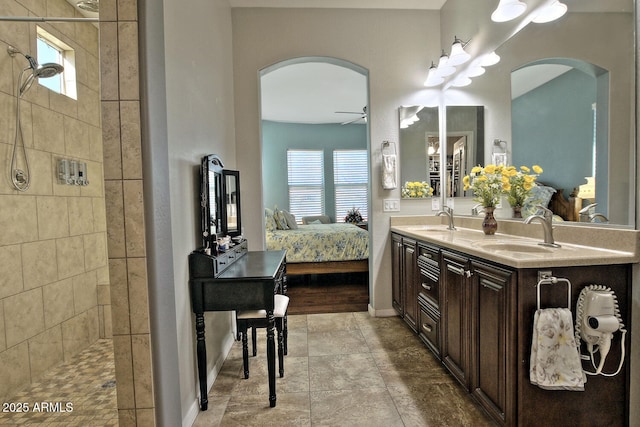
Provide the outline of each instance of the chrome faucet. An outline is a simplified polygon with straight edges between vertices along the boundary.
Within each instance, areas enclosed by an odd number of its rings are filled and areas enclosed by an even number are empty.
[[[439,211],[439,212],[435,215],[440,216],[444,215],[448,217],[448,225],[447,229],[450,230],[456,230],[455,226],[454,225],[453,210],[452,208],[448,206],[444,206],[444,210]]]
[[[537,213],[528,217],[524,220],[524,224],[529,224],[535,220],[541,223],[544,231],[544,242],[539,243],[540,245],[558,248],[561,245],[554,243],[553,232],[553,228],[552,223],[553,215],[552,211],[540,205],[536,207],[539,209],[538,212],[542,211],[542,215]]]
[[[580,222],[589,222],[589,214],[590,210],[596,206],[597,206],[597,203],[593,203],[583,208],[579,211],[579,218]]]
[[[477,209],[483,206],[481,203],[479,203],[472,207],[471,212],[472,216],[476,216],[478,215],[480,211],[481,210]]]
[[[589,222],[596,222],[597,219],[601,219],[602,220],[598,222],[607,222],[609,221],[607,217],[605,215],[595,212],[597,213],[590,214],[588,218],[589,218]]]

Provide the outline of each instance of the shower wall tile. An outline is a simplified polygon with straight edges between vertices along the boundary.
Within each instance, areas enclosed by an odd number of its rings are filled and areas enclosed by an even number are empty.
[[[4,143],[8,145],[13,144],[15,133],[15,124],[16,120],[15,107],[15,97],[11,95],[12,91],[5,93],[0,90],[0,143]],[[10,84],[13,85],[13,79],[9,77]],[[6,80],[0,76],[0,81]]]
[[[118,409],[118,423],[119,427],[137,427],[136,415],[136,411],[133,409]],[[116,376],[117,378],[117,373]]]
[[[6,341],[7,347],[11,347],[28,339],[44,331],[44,320],[42,291],[41,287],[30,291],[25,292],[9,297],[4,300],[5,327]]]
[[[98,279],[97,292],[97,297],[98,305],[109,305],[111,301],[111,294],[110,285],[108,284],[100,284]]]
[[[86,312],[69,319],[61,324],[62,328],[63,350],[64,360],[67,361],[84,349],[89,346],[91,342],[90,339],[89,320]]]
[[[42,286],[57,281],[58,273],[56,255],[56,241],[52,239],[22,244],[23,277],[24,275],[24,289],[27,290]]]
[[[1,353],[7,348],[6,341],[5,328],[4,315],[4,311],[3,304],[0,303],[0,361],[2,358]],[[0,366],[0,371],[1,373],[2,369]],[[2,394],[0,391],[0,398]]]
[[[108,249],[110,258],[123,258],[126,254],[125,244],[124,205],[122,183],[121,181],[105,181],[105,197],[107,225]]]
[[[0,247],[0,266],[2,266],[2,274],[0,274],[0,299],[19,293],[23,290],[22,256],[20,244]],[[4,334],[0,334],[0,339],[4,339]],[[0,309],[2,306],[1,301],[0,303]],[[3,348],[0,345],[0,350]]]
[[[67,320],[71,319],[74,315],[74,306],[73,302],[74,298],[73,283],[73,278],[67,278],[43,287],[44,317],[46,328],[51,328],[62,323]]]
[[[37,378],[44,374],[49,369],[63,362],[62,330],[59,325],[55,327],[47,330],[42,333],[34,337],[29,340],[29,362],[31,370],[31,374],[32,378]]]
[[[100,338],[113,338],[112,319],[112,314],[111,305],[98,306],[100,311],[99,316],[99,321],[101,322],[100,327]]]
[[[118,409],[131,409],[136,407],[134,388],[134,383],[133,360],[131,345],[131,335],[114,335],[113,340],[115,366],[117,386],[117,395]]]
[[[123,101],[121,104],[121,117],[122,173],[124,179],[142,179],[141,133],[140,120],[140,105],[138,101]]]
[[[69,215],[66,198],[57,197],[37,197],[38,221],[38,235],[40,239],[49,239],[69,236]]]
[[[29,52],[29,27],[21,22],[5,21],[0,27],[0,40],[5,41],[22,51]],[[16,2],[10,1],[12,2],[3,2],[3,14],[7,16],[28,16],[29,12],[26,8]],[[17,57],[14,57],[13,61],[23,61]],[[23,62],[20,62],[20,66],[24,67]]]
[[[106,232],[107,229],[106,224],[106,210],[104,198],[100,197],[95,197],[90,200],[92,200],[93,214],[93,218],[94,232]]]
[[[89,127],[89,135],[90,155],[89,159],[98,162],[103,163],[103,143],[101,131],[101,127]]]
[[[128,257],[143,257],[146,255],[144,227],[143,187],[141,180],[132,180],[128,181],[123,181],[123,188],[125,219],[126,243],[126,253]]]
[[[16,191],[13,188],[8,178],[0,179],[0,195],[15,194]],[[10,159],[11,153],[11,145],[0,142],[0,158],[5,159]],[[9,167],[9,162],[8,160],[4,163],[7,170]],[[0,134],[2,133],[3,129],[0,128]],[[2,94],[0,94],[1,99]],[[1,116],[0,119],[1,122]]]
[[[136,409],[136,418],[137,426],[144,426],[153,427],[156,425],[155,418],[154,410],[150,408],[151,409]]]
[[[84,263],[86,271],[92,271],[97,269],[106,265],[107,254],[106,241],[104,233],[95,233],[91,234],[87,234],[83,236],[84,240],[84,244],[85,258]]]
[[[102,100],[118,100],[119,96],[118,79],[119,62],[118,51],[118,27],[116,23],[110,22],[100,22],[100,56],[101,78],[101,94]],[[102,9],[99,18],[104,19]],[[101,4],[101,8],[109,10]]]
[[[29,241],[35,241],[38,237],[38,228],[36,202],[36,197],[31,196],[7,195],[2,197],[2,203],[0,203],[0,234],[0,246],[7,245]]]
[[[116,0],[100,0],[100,12],[99,16],[101,23],[100,29],[102,30],[102,25],[104,25],[104,21],[117,21],[117,5]]]
[[[0,400],[4,402],[4,398],[8,397],[12,391],[25,384],[29,384],[31,378],[30,375],[28,347],[28,342],[25,341],[0,353],[0,378],[3,378],[0,382]]]
[[[44,195],[51,196],[53,193],[53,186],[55,170],[53,167],[52,155],[50,153],[37,150],[27,149],[28,153],[31,176],[30,186],[28,192],[33,195]]]
[[[58,270],[58,278],[61,279],[70,277],[84,273],[85,269],[84,264],[84,253],[83,236],[75,236],[56,240],[56,250]]]
[[[104,195],[104,186],[102,164],[98,162],[91,161],[87,161],[87,178],[90,184],[86,186],[80,186],[80,195],[87,197],[99,197]]]
[[[133,359],[134,381],[134,387],[136,403],[136,408],[152,408],[154,404],[153,391],[153,382],[151,356],[150,336],[147,333],[142,335],[132,335],[131,339]]]
[[[38,125],[33,126],[33,145],[35,149],[55,153],[61,155],[65,155],[64,130],[64,118],[62,114],[39,106],[34,105],[32,108],[32,121]]]
[[[78,118],[86,123],[96,126],[100,126],[100,100],[98,96],[97,89],[90,88],[83,84],[79,84],[77,88],[78,92]]]
[[[126,259],[109,259],[111,288],[112,320],[113,335],[122,335],[130,333],[129,304],[128,279],[127,274],[127,264]]]
[[[102,115],[104,125],[102,129],[103,145],[103,159],[105,180],[122,179],[122,158],[121,147],[120,103],[116,102],[102,102]]]
[[[129,293],[129,300],[136,308],[130,311],[131,334],[138,334],[149,333],[148,290],[147,288],[148,282],[146,267],[146,260],[143,258],[129,258],[127,261],[128,271]]]
[[[73,305],[75,314],[80,314],[91,309],[97,305],[97,285],[95,271],[72,277],[73,289]]]
[[[81,100],[80,94],[78,91],[78,100],[74,100],[74,99],[62,94],[59,94],[55,92],[49,91],[49,108],[52,110],[73,118],[78,118]]]
[[[99,312],[98,307],[94,305],[93,307],[86,312],[88,324],[89,342],[91,344],[96,342],[100,337],[100,322],[98,318]]]
[[[92,233],[94,230],[93,200],[91,198],[83,197],[69,197],[67,198],[69,217],[69,230],[71,236]]]
[[[91,158],[91,148],[89,138],[89,130],[90,126],[86,123],[80,120],[65,115],[64,120],[65,153],[65,155],[73,158],[86,160]]]
[[[124,22],[120,21],[118,24],[118,40],[119,72],[118,76],[119,82],[119,96],[121,100],[136,100],[140,98],[139,87],[139,69],[138,30],[136,22]]]
[[[137,13],[137,0],[117,0],[117,15],[118,20],[123,21],[137,21],[138,18]]]

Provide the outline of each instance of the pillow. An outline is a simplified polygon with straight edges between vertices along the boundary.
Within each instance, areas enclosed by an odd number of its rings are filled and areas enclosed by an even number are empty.
[[[286,220],[288,228],[293,230],[294,229],[298,229],[298,226],[294,215],[287,211],[282,211],[283,214]]]
[[[538,210],[537,205],[541,205],[547,208],[554,193],[556,193],[556,189],[546,186],[538,184],[533,187],[530,195],[525,202],[525,205],[522,210],[522,215],[525,217],[535,214]]]
[[[288,228],[286,217],[284,215],[283,211],[278,210],[277,208],[278,207],[274,208],[274,217],[276,224],[277,229],[286,230],[290,229]]]
[[[308,223],[309,224],[323,224],[323,222],[318,219],[317,219],[315,220],[314,220]]]
[[[269,209],[270,208],[265,208],[265,230],[268,231],[272,231],[276,230],[277,227],[275,219],[273,210]]]

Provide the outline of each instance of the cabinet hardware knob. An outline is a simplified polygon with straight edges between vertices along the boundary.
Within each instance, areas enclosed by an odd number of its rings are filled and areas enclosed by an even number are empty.
[[[472,273],[470,270],[466,270],[465,272],[465,276],[468,278],[471,277]]]
[[[431,333],[433,329],[432,330],[432,326],[429,325],[425,323],[425,324],[422,325],[423,328],[426,332]]]
[[[432,289],[431,286],[426,283],[423,282],[421,285],[425,290],[430,291]]]

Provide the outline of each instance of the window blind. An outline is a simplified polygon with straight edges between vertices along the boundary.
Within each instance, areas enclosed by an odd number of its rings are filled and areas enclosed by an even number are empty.
[[[335,150],[333,153],[336,217],[336,221],[343,222],[345,216],[350,209],[354,208],[358,208],[363,218],[366,222],[368,215],[367,207],[368,171],[368,159],[366,150]]]
[[[324,159],[322,150],[287,150],[289,205],[289,211],[298,218],[305,216],[321,215],[324,214]]]

